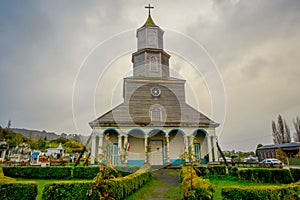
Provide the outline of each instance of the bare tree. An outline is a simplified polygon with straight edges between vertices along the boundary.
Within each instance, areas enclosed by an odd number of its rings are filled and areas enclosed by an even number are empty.
[[[295,120],[293,122],[296,132],[294,134],[294,138],[295,142],[300,142],[300,118],[297,116]]]
[[[275,144],[277,144],[290,143],[291,141],[290,131],[288,126],[286,122],[285,121],[281,116],[282,115],[278,115],[278,121],[277,125],[273,120],[272,123],[272,130],[273,140]]]

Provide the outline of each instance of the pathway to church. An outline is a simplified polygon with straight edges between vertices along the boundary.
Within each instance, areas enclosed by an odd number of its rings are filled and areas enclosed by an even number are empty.
[[[166,194],[169,194],[174,192],[179,185],[179,174],[180,170],[174,169],[161,169],[157,170],[152,173],[154,181],[155,180],[157,180],[161,182],[162,184],[162,186],[155,188],[153,192],[153,195],[145,199],[148,199],[146,200],[163,199],[168,199]]]

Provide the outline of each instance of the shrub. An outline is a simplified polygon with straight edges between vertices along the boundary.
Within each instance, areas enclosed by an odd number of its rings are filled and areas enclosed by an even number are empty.
[[[231,186],[225,187],[221,189],[222,199],[253,199],[257,200],[262,199],[275,200],[279,200],[300,199],[300,184],[299,182],[297,183],[291,184],[283,186],[246,186],[242,187],[238,186]]]
[[[216,166],[208,166],[209,174],[212,175],[225,175],[226,173],[226,166],[220,165]]]
[[[134,173],[127,176],[123,178],[117,178],[105,180],[100,184],[96,184],[96,180],[90,181],[67,181],[56,183],[50,183],[45,185],[43,192],[42,198],[43,200],[52,199],[100,199],[100,197],[107,199],[112,198],[117,200],[119,199],[123,199],[131,194],[139,188],[148,181],[151,176],[149,172],[147,167],[139,170]]]
[[[182,169],[180,173],[181,186],[183,190],[184,198],[187,199],[212,199],[213,197],[213,193],[215,192],[215,188],[214,186],[210,184],[209,180],[198,177],[196,171],[190,166],[186,167],[182,167]]]
[[[46,167],[26,166],[17,166],[15,167],[2,167],[4,175],[6,176],[13,177],[31,178],[44,179],[54,179],[71,178],[71,168],[69,167]]]
[[[0,182],[0,189],[1,199],[14,200],[35,200],[35,199],[37,195],[37,184],[34,182],[24,181],[20,182],[12,181],[6,181],[4,182]]]
[[[194,168],[197,174],[197,176],[204,176],[208,174],[209,172],[207,167],[205,166],[198,166],[194,167]]]
[[[290,168],[290,170],[291,174],[294,179],[294,181],[299,181],[300,179],[300,169],[298,168]]]
[[[75,167],[73,170],[73,178],[89,179],[93,179],[97,175],[99,171],[99,167],[93,166],[84,166],[80,167]]]
[[[229,175],[236,177],[238,177],[238,167],[233,166],[229,166],[228,169]]]
[[[238,175],[240,180],[246,180],[257,183],[283,183],[285,184],[293,182],[293,178],[290,173],[289,170],[285,169],[265,169],[259,168],[257,169],[243,169],[238,171]]]

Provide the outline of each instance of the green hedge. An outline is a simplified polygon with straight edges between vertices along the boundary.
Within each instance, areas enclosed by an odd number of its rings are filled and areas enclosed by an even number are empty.
[[[2,167],[4,176],[15,177],[29,178],[44,179],[66,179],[71,178],[71,167],[57,167],[59,166],[53,167],[46,167],[28,166],[17,166],[13,167]]]
[[[37,184],[34,182],[29,182],[21,181],[23,182],[7,181],[3,181],[5,182],[0,182],[0,193],[1,199],[10,200],[35,200],[35,199],[37,195]]]
[[[73,178],[91,179],[93,179],[98,174],[99,170],[99,166],[95,167],[97,166],[85,166],[83,167],[75,167],[73,170]]]
[[[211,166],[195,166],[194,168],[198,176],[213,175],[225,175],[226,173],[226,166],[217,165],[213,165]]]
[[[297,183],[291,184],[283,186],[242,186],[244,187],[238,186],[231,186],[225,187],[221,189],[222,199],[226,200],[237,199],[253,199],[258,200],[262,199],[262,200],[266,199],[271,200],[285,200],[296,199],[300,199],[300,184],[299,182]]]
[[[98,166],[83,166],[79,167],[75,167],[73,170],[73,178],[86,179],[93,179],[98,173],[100,169],[100,167]],[[115,166],[114,168],[121,174],[114,174],[115,177],[122,176],[126,176],[135,172],[141,167],[138,166]]]
[[[300,158],[289,158],[289,165],[300,165]]]
[[[300,179],[300,168],[290,168],[290,170],[291,174],[294,179],[294,181],[299,181]]]
[[[287,169],[270,169],[258,168],[256,169],[243,169],[238,171],[238,175],[240,180],[246,180],[257,183],[283,183],[285,184],[293,182],[293,178],[291,175],[290,171]]]
[[[215,191],[215,187],[211,184],[210,184],[209,180],[198,177],[196,171],[190,166],[186,166],[188,167],[182,167],[180,174],[181,186],[183,190],[184,199],[209,199],[213,199],[213,195]],[[205,169],[200,168],[199,171],[203,170]]]
[[[117,178],[113,179],[105,180],[104,184],[99,185],[95,187],[95,181],[67,181],[56,183],[50,183],[45,185],[42,196],[42,200],[59,199],[99,199],[99,195],[104,193],[108,193],[110,198],[111,197],[117,200],[119,199],[123,199],[131,194],[139,188],[148,181],[151,175],[147,170],[141,169],[132,174],[122,178]],[[93,190],[90,189],[93,188]]]

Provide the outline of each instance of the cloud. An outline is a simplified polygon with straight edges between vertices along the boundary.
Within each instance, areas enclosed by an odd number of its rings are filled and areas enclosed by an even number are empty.
[[[216,63],[224,80],[227,98],[227,115],[220,139],[223,148],[230,149],[254,150],[257,143],[272,143],[270,123],[281,112],[290,121],[299,111],[299,91],[300,79],[299,56],[300,27],[298,27],[300,2],[296,0],[287,1],[281,0],[237,0],[191,1],[185,2],[177,0],[175,1],[153,1],[155,9],[151,12],[155,22],[165,30],[165,48],[170,50],[179,49],[191,52],[186,56],[200,62],[203,75],[209,74],[211,70],[205,57],[194,51],[194,47],[173,40],[170,30],[174,30],[193,39],[204,46]],[[147,11],[143,8],[148,2],[131,1],[71,1],[11,2],[1,3],[0,12],[0,89],[1,93],[0,104],[0,125],[5,126],[10,118],[14,126],[50,130],[60,132],[75,132],[72,109],[72,92],[76,75],[84,59],[95,46],[113,35],[140,27],[146,19]],[[98,73],[104,70],[106,61],[93,56],[92,62],[93,70],[85,67],[86,76],[81,77],[80,100],[83,105],[79,110],[83,117],[82,123],[87,124],[92,115],[83,104],[90,104],[89,94],[93,92],[97,85],[89,86],[89,81],[97,79]],[[196,91],[205,89],[203,81],[199,82],[199,76],[188,76],[187,63],[173,60],[174,69],[187,77],[188,84]],[[133,33],[119,44],[109,43],[104,53],[111,55],[122,48],[135,46],[135,37]],[[102,92],[97,89],[97,94],[104,95],[97,105],[97,113],[106,110],[98,104],[109,105],[111,92]],[[121,77],[129,71],[122,71],[123,66],[119,66],[118,77],[107,75],[107,79],[113,79],[117,86]],[[113,62],[127,67],[130,59],[130,54],[120,56],[120,60]],[[200,99],[201,105],[209,102],[208,93],[204,99]],[[175,54],[171,59],[180,59]],[[203,112],[211,112],[206,107]],[[88,124],[85,133],[90,131]],[[231,138],[237,138],[238,143]]]

